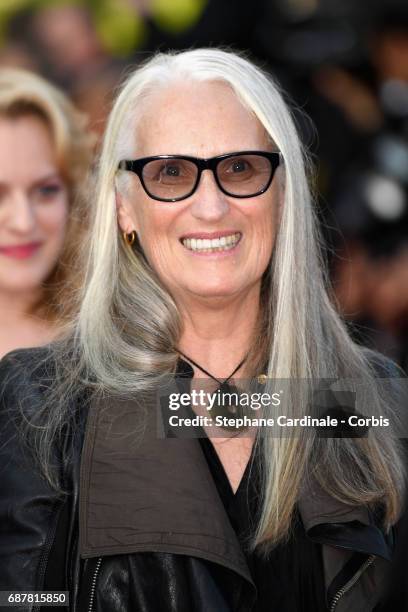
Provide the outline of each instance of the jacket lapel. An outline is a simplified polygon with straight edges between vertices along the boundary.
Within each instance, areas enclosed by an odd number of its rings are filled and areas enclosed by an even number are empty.
[[[252,583],[246,560],[220,499],[199,443],[197,439],[170,439],[157,437],[157,409],[155,396],[144,396],[135,401],[122,401],[118,399],[107,398],[96,401],[90,407],[81,462],[79,534],[80,555],[84,558],[147,551],[166,552],[195,556],[220,564],[236,572]]]
[[[370,555],[375,555],[390,560],[392,556],[392,537],[385,535],[381,529],[375,524],[372,513],[367,506],[349,506],[332,497],[318,485],[317,481],[310,481],[303,490],[298,503],[299,512],[305,529],[309,537],[319,543]]]

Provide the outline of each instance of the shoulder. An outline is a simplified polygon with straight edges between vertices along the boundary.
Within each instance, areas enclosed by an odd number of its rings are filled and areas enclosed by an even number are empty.
[[[36,442],[51,443],[56,452],[60,452],[62,445],[65,449],[73,437],[72,433],[85,427],[82,415],[80,394],[57,393],[56,381],[57,361],[52,345],[43,347],[17,350],[6,355],[0,362],[0,451],[4,451],[6,447],[24,448],[30,440],[31,450],[38,447]],[[51,438],[44,435],[46,430],[54,432],[55,436]]]
[[[0,360],[0,398],[5,393],[23,393],[26,388],[37,383],[37,386],[41,386],[40,383],[50,379],[51,374],[50,370],[52,362],[50,346],[42,347],[16,350],[9,353]]]
[[[363,347],[361,351],[373,373],[378,378],[405,378],[408,376],[401,367],[388,357],[376,351]]]
[[[47,349],[31,349],[11,352],[0,363],[0,479],[1,485],[0,508],[0,522],[2,526],[0,562],[2,569],[0,577],[0,589],[42,589],[42,582],[38,575],[42,557],[46,551],[47,539],[55,525],[57,510],[61,501],[61,495],[49,485],[35,465],[35,454],[22,433],[23,426],[41,406],[42,386],[46,380],[44,366],[47,361]]]
[[[0,362],[0,449],[4,444],[8,444],[20,438],[20,431],[23,425],[37,420],[37,416],[41,414],[46,392],[49,388],[53,377],[51,371],[52,358],[49,347],[17,350],[6,355]]]
[[[32,432],[39,431],[40,419],[45,401],[45,395],[53,376],[50,371],[51,357],[51,350],[47,347],[29,349],[17,350],[6,355],[0,362],[0,453],[2,457],[13,455],[13,457],[26,456],[26,461],[32,461],[28,448],[26,434],[29,429],[28,425],[34,425]]]
[[[5,421],[11,418],[15,421],[18,414],[34,414],[50,380],[50,350],[46,348],[34,348],[13,351],[5,356],[0,362],[0,437],[5,425]]]
[[[14,350],[6,354],[0,361],[0,374],[3,375],[3,373],[17,368],[21,371],[34,372],[40,373],[40,369],[47,365],[50,366],[52,354],[52,344],[39,347],[27,348]]]
[[[406,413],[406,407],[408,400],[408,379],[407,375],[401,367],[392,360],[384,355],[373,350],[364,348],[363,353],[367,361],[375,383],[375,389],[382,398],[386,405],[384,407],[389,409],[395,415],[397,410],[400,421],[401,432],[408,432],[408,425]]]

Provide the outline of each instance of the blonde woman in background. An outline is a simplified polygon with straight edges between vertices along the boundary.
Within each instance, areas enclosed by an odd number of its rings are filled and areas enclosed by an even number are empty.
[[[390,362],[353,344],[327,296],[303,154],[290,112],[272,78],[243,57],[215,49],[201,49],[175,54],[159,54],[129,76],[111,111],[100,161],[85,288],[65,338],[47,348],[15,352],[1,362],[0,425],[0,590],[69,590],[72,611],[241,612],[275,610],[281,612],[370,612],[380,602],[392,548],[392,527],[400,516],[404,471],[397,442],[388,434],[322,438],[313,427],[254,438],[245,436],[162,439],[157,434],[157,400],[164,379],[184,391],[196,389],[205,375],[217,386],[234,378],[264,380],[264,390],[272,393],[274,379],[290,379],[295,399],[285,405],[286,415],[296,418],[308,414],[310,393],[320,379],[356,379],[368,382],[368,403],[372,415],[390,414],[389,397],[384,400],[377,377],[391,375]],[[296,380],[302,379],[309,393],[296,392]]]
[[[71,271],[73,252],[84,224],[83,192],[92,157],[92,141],[86,129],[85,119],[73,106],[64,94],[42,78],[24,70],[14,69],[0,69],[0,356],[16,348],[46,344],[56,336],[61,311],[58,306],[57,294]]]

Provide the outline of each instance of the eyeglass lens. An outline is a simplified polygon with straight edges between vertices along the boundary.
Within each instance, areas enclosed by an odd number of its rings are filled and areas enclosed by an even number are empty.
[[[269,158],[254,154],[245,154],[220,160],[216,168],[217,179],[223,190],[232,196],[250,196],[258,193],[265,188],[270,180],[272,168]],[[152,196],[162,199],[169,199],[186,197],[194,191],[197,182],[198,168],[193,162],[185,159],[170,158],[149,161],[143,168],[143,179],[146,189]]]

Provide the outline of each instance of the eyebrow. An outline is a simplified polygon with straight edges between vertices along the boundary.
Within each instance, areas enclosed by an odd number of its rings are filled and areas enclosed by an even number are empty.
[[[41,185],[46,182],[49,181],[53,180],[57,180],[63,183],[64,182],[62,178],[57,172],[50,174],[44,176],[39,179],[38,179],[31,184],[30,188],[34,188]]]

